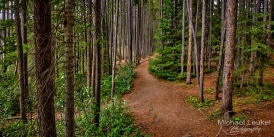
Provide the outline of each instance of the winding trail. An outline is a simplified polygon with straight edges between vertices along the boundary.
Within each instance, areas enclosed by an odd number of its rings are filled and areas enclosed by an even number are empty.
[[[132,110],[132,114],[134,118],[137,125],[141,126],[141,130],[145,133],[149,133],[153,137],[171,137],[210,136],[215,136],[218,132],[220,127],[216,123],[206,120],[202,113],[196,110],[192,107],[186,104],[185,99],[184,87],[179,84],[166,81],[160,80],[155,77],[148,72],[148,62],[146,59],[137,69],[137,75],[134,81],[132,92],[126,95],[122,99],[128,102],[128,107]]]

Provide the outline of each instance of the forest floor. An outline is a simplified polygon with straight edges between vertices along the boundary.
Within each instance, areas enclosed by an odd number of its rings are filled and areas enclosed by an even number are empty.
[[[136,68],[137,74],[132,88],[131,93],[125,95],[122,99],[126,101],[131,111],[136,124],[141,127],[141,131],[145,134],[148,134],[153,137],[195,137],[206,136],[210,137],[219,136],[263,136],[274,137],[274,102],[264,102],[252,104],[234,105],[234,109],[240,116],[243,112],[245,115],[250,113],[253,114],[241,121],[245,123],[241,125],[231,126],[223,126],[217,122],[222,120],[222,116],[216,116],[217,110],[220,106],[220,102],[213,101],[214,106],[208,107],[195,107],[187,102],[187,98],[194,96],[197,96],[197,88],[196,79],[192,79],[192,85],[186,85],[185,82],[172,82],[158,79],[148,72],[148,60],[146,59]],[[214,94],[212,94],[212,89],[214,89],[215,82],[215,78],[213,74],[205,74],[205,98],[214,100]],[[237,97],[236,101],[242,99]],[[251,124],[249,122],[258,122]]]

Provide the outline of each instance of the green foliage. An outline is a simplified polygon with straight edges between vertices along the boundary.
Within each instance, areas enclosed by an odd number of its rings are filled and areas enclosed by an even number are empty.
[[[10,123],[4,126],[5,127],[0,127],[0,132],[2,132],[3,136],[4,137],[27,137],[38,136],[38,127],[36,122],[34,123],[28,122],[30,123],[24,123],[21,121],[14,121]]]
[[[134,122],[131,118],[129,111],[122,102],[121,102],[117,99],[112,103],[107,104],[101,109],[100,118],[100,123],[101,123],[99,127],[95,127],[95,125],[91,123],[93,116],[89,114],[93,114],[91,113],[87,113],[84,115],[79,116],[76,120],[76,131],[77,136],[95,136],[102,137],[113,136],[111,137],[120,136],[141,136],[139,129],[134,126]]]
[[[120,97],[125,94],[129,92],[133,83],[134,77],[136,73],[133,70],[133,66],[129,64],[124,65],[126,66],[118,66],[118,68],[116,72],[115,79],[115,96]],[[110,99],[111,85],[111,76],[104,76],[101,81],[101,96],[106,99],[108,100]]]
[[[163,10],[163,18],[159,18],[159,24],[157,32],[154,37],[159,41],[163,41],[164,44],[162,45],[159,43],[155,43],[158,45],[158,49],[156,51],[159,55],[154,59],[150,59],[149,71],[153,74],[160,78],[171,80],[176,80],[185,78],[184,77],[184,75],[179,75],[180,71],[181,45],[182,47],[181,40],[181,23],[180,23],[182,12],[181,14],[182,6],[182,1],[178,1],[176,7],[177,5],[177,14],[173,11],[174,9],[174,5],[173,1],[168,0],[164,0],[163,2],[165,6],[160,10]],[[177,23],[176,27],[173,25]]]
[[[103,98],[101,111],[100,114],[100,126],[96,127],[92,122],[94,115],[94,101],[91,97],[91,90],[85,87],[83,81],[85,81],[85,74],[76,74],[75,77],[75,90],[76,130],[76,136],[101,136],[142,136],[139,129],[135,126],[129,110],[124,103],[120,101],[116,98],[113,103],[109,102],[110,96],[111,83],[111,79],[102,79],[102,98]],[[9,86],[12,85],[17,85],[15,82],[16,78],[10,79],[11,75],[1,75],[0,80],[0,98],[1,100],[0,105],[1,117],[11,116],[12,114],[16,114],[19,110],[19,93],[15,93],[15,91],[18,92],[17,86]],[[65,97],[65,88],[64,75],[60,72],[56,81],[57,86],[55,99],[56,113],[58,114],[56,118],[56,124],[57,132],[58,136],[65,136],[65,121],[64,117]],[[0,121],[1,125],[6,123],[4,127],[0,126],[0,130],[4,136],[21,136],[38,136],[38,126],[37,122],[30,122],[26,124],[19,121],[5,121],[3,118],[3,121]],[[116,97],[119,97],[123,94],[129,92],[132,85],[135,74],[132,65],[128,64],[124,66],[119,66],[117,70],[116,81]]]
[[[11,75],[13,74],[6,73],[0,75],[0,101],[0,117],[9,117],[18,113],[19,111],[19,93],[17,85],[17,79],[16,79]]]
[[[199,102],[197,97],[193,96],[187,96],[186,101],[191,104],[195,107],[197,108],[200,107],[206,107],[213,106],[214,105],[214,101],[209,99],[205,99],[205,101],[201,103],[202,102]]]
[[[267,83],[263,86],[262,87],[257,84],[259,83],[249,83],[249,84],[244,86],[244,87],[240,89],[241,88],[235,88],[235,89],[234,93],[239,96],[249,96],[253,98],[254,98],[253,103],[258,103],[264,101],[272,101],[274,98],[274,85],[271,83]]]
[[[222,116],[220,110],[218,109],[216,109],[211,112],[207,114],[206,113],[206,118],[210,120],[213,120],[218,117]]]

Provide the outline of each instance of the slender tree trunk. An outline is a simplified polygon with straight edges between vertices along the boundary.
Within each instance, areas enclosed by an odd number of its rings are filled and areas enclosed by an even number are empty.
[[[204,90],[203,92],[204,86],[204,59],[205,43],[205,31],[206,27],[205,29],[206,13],[206,4],[205,0],[203,0],[202,7],[202,30],[201,45],[201,51],[200,56],[201,54],[200,61],[200,83],[199,87],[200,86],[199,90],[200,102],[204,102],[204,96],[203,94]]]
[[[128,24],[127,22],[128,28],[128,41],[129,53],[128,51],[129,57],[129,63],[132,64],[132,15],[131,10],[132,12],[131,8],[131,4],[132,6],[131,2],[132,4],[131,0],[128,0]]]
[[[51,27],[51,7],[50,0],[34,0],[34,19],[35,53],[35,61],[36,75],[38,103],[38,115],[39,135],[42,137],[46,137],[50,136],[55,137],[57,136],[56,131],[55,119],[54,102],[54,96],[55,90],[54,83],[55,85],[54,74],[54,60],[53,62],[54,53],[52,48],[51,39],[52,34]]]
[[[22,29],[22,40],[23,44],[27,44],[27,2],[26,0],[22,0],[22,17],[21,21],[22,27],[21,25]],[[26,51],[23,56],[23,66],[24,74],[23,72],[24,76],[24,85],[25,89],[24,90],[26,102],[29,106],[30,105],[30,101],[28,99],[28,63],[27,63],[28,61],[27,56],[28,58],[28,54]]]
[[[237,5],[237,0],[230,0],[227,2],[226,17],[227,21],[226,32],[227,32],[226,36],[226,40],[225,57],[224,61],[225,67],[224,65],[223,82],[223,95],[222,100],[221,111],[224,115],[225,120],[229,120],[232,114],[231,111],[233,110],[232,101],[233,86],[234,64],[234,53],[236,37],[236,29]]]
[[[3,31],[1,35],[2,35],[3,44],[2,42],[3,45],[2,50],[3,51],[5,51],[5,43],[6,45],[5,40],[7,32],[6,33],[6,28],[4,25],[3,30]],[[5,52],[1,53],[2,59],[2,73],[5,73],[7,69],[7,68],[5,64],[5,53],[3,53]],[[6,3],[3,3],[2,17],[5,22],[6,19]]]
[[[221,75],[223,68],[223,64],[224,66],[223,62],[224,58],[223,51],[225,42],[226,30],[227,26],[226,28],[226,13],[225,15],[226,10],[226,6],[227,0],[224,0],[222,3],[222,22],[221,43],[219,55],[218,67],[217,68],[217,77],[215,91],[215,99],[218,100],[219,100],[218,93],[219,95],[220,87],[220,81]]]
[[[177,14],[177,0],[173,0],[173,13],[174,11],[173,16],[173,23],[174,33],[178,32],[177,31],[177,22],[176,18]],[[173,43],[173,47],[176,47],[176,40],[174,40]]]
[[[110,37],[109,42],[109,54],[110,52],[109,57],[109,64],[111,64],[113,59],[112,60],[113,56],[113,52],[114,38],[114,10],[115,0],[111,0],[110,7],[110,16],[109,27],[110,25],[109,30],[110,35],[109,39]],[[113,67],[111,65],[110,68],[112,70],[111,68]]]
[[[92,88],[93,88],[92,83],[92,61],[93,57],[92,52],[93,51],[92,48],[93,47],[92,44],[92,38],[90,25],[89,26],[88,24],[87,31],[87,60],[86,69],[87,83],[87,87]],[[92,0],[87,0],[87,23],[90,24],[92,22]]]
[[[74,74],[73,72],[74,68],[73,47],[73,31],[74,21],[74,17],[73,13],[75,4],[74,1],[75,0],[65,0],[65,5],[64,24],[64,30],[65,42],[64,40],[65,46],[65,65],[66,85],[66,111],[65,115],[66,119],[66,137],[73,137],[75,136],[74,129],[75,125],[74,118]]]
[[[259,73],[258,84],[261,86],[263,86],[263,80],[264,68],[264,64],[265,56],[263,52],[264,52],[262,47],[260,45],[259,50],[259,55],[260,59],[259,64]],[[268,10],[268,1],[263,1],[264,3],[264,14],[267,14]],[[262,38],[264,43],[267,44],[267,33],[262,32],[264,33]],[[267,17],[266,15],[263,19],[264,22],[267,22]],[[265,30],[267,30],[267,25],[264,25],[263,28]]]
[[[210,11],[209,15],[210,13],[210,19],[209,23],[210,21],[209,28],[209,40],[208,55],[208,62],[207,60],[208,64],[208,70],[211,71],[211,57],[212,43],[212,34],[213,20],[213,13],[214,1],[212,0],[210,0],[210,6],[209,13]]]
[[[270,0],[269,5],[269,17],[268,22],[269,20],[269,25],[268,30],[269,28],[268,39],[268,46],[271,47],[272,39],[272,32],[271,34],[272,28],[272,16],[273,4],[273,0]]]
[[[94,40],[94,44],[95,64],[96,62],[95,71],[95,109],[94,113],[95,113],[94,118],[94,122],[98,128],[99,125],[99,121],[100,109],[100,83],[101,77],[100,68],[101,66],[100,61],[101,63],[100,48],[101,44],[100,43],[100,27],[101,17],[100,12],[101,4],[101,0],[93,0],[94,10],[95,15],[93,19],[93,22],[95,26],[94,37],[93,35],[95,42]]]
[[[161,17],[162,20],[163,18],[163,7],[164,3],[163,5],[163,0],[161,0],[160,5],[161,3],[161,9],[160,7],[161,13],[160,11]],[[164,40],[161,39],[161,49],[164,50]],[[161,28],[161,36],[163,36],[164,35],[162,26]]]
[[[86,14],[87,16],[86,12],[83,13],[84,23],[84,41],[87,45],[88,41],[88,39],[87,32],[88,34],[87,29],[87,19]],[[82,55],[82,70],[84,74],[85,66],[85,57],[88,57],[87,52],[88,52],[88,48],[86,47],[83,52]],[[88,74],[90,75],[90,70],[89,72],[89,73],[87,72],[89,69],[86,67],[86,73],[87,77],[86,76],[87,82],[87,87],[88,85],[90,86],[89,82],[90,83],[89,81],[88,83],[88,78],[89,78]],[[84,11],[86,11],[86,0],[83,0],[83,3]],[[87,60],[86,64],[88,62]]]
[[[193,28],[189,27],[189,32],[188,47],[188,54],[187,67],[187,71],[186,84],[191,84],[191,66],[192,50],[192,29]],[[187,1],[188,12],[189,24],[192,24],[192,7],[193,5],[192,0],[189,0],[189,3],[188,0]]]
[[[184,71],[184,61],[185,47],[185,13],[186,1],[184,0],[183,3],[183,9],[182,13],[183,11],[182,20],[182,48],[181,63],[181,75],[183,75]]]
[[[19,80],[20,98],[20,111],[21,119],[26,122],[27,121],[26,112],[26,97],[25,86],[24,79],[25,81],[24,74],[24,63],[23,58],[24,60],[23,48],[21,32],[21,28],[19,10],[19,0],[15,0],[15,20],[16,36],[17,40],[18,58],[18,74]]]
[[[116,0],[116,15],[115,20],[116,18],[115,25],[115,33],[114,37],[115,35],[114,42],[114,47],[113,51],[114,49],[113,53],[114,52],[113,56],[113,60],[112,73],[112,82],[111,95],[111,99],[113,102],[115,90],[115,76],[116,60],[117,47],[117,43],[118,27],[118,20],[119,4],[119,0]]]
[[[251,74],[252,77],[253,75],[254,70],[255,72],[256,64],[257,54],[257,50],[252,50],[251,52],[250,61],[250,65],[249,70]],[[261,4],[259,3],[261,3],[260,0],[256,0],[253,0],[253,16],[252,20],[254,24],[255,23],[259,20],[258,19],[255,14],[255,13],[259,12],[257,13],[261,12],[259,10]],[[254,46],[256,44],[255,41],[255,37],[256,36],[252,35],[251,42],[251,46]],[[255,27],[253,24],[253,28],[255,29]],[[256,2],[256,1],[257,1],[257,5]]]

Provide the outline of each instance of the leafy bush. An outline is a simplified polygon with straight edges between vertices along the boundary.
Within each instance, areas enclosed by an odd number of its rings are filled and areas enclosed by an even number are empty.
[[[214,101],[209,99],[205,99],[204,102],[200,103],[202,102],[199,102],[197,97],[193,96],[187,96],[187,100],[186,101],[191,104],[195,107],[204,107],[213,106],[214,105]]]
[[[90,88],[85,87],[85,74],[77,74],[75,77],[75,105],[76,115],[75,119],[76,123],[76,127],[75,131],[77,136],[123,136],[141,136],[140,132],[138,128],[134,126],[133,120],[130,115],[129,111],[122,102],[120,102],[117,98],[121,97],[124,94],[129,92],[132,85],[135,74],[132,65],[127,64],[124,66],[118,66],[115,79],[116,84],[115,91],[115,95],[116,99],[112,102],[109,102],[110,97],[111,85],[111,76],[105,76],[102,78],[101,89],[101,94],[102,100],[101,102],[100,123],[99,127],[96,127],[92,122],[94,115],[94,99],[90,97],[91,93]],[[16,79],[9,79],[7,75],[7,77],[1,75],[0,96],[1,101],[0,103],[0,107],[1,116],[3,113],[3,117],[10,116],[11,114],[19,111],[19,92],[18,94],[17,84],[11,84],[15,83]],[[19,121],[0,121],[0,125],[4,125],[0,130],[4,136],[21,136],[38,136],[38,122],[30,122],[25,124]],[[55,100],[55,106],[57,110],[58,117],[56,117],[57,136],[65,136],[65,120],[62,116],[64,115],[65,101],[65,78],[63,74],[59,73],[59,75],[56,81],[57,86]],[[11,85],[15,85],[17,86],[9,86]],[[58,115],[62,115],[61,117]]]
[[[1,116],[5,117],[15,115],[19,112],[19,92],[18,87],[16,83],[16,79],[8,74],[4,74],[0,75],[0,101],[0,116],[3,117]]]
[[[2,132],[3,137],[23,137],[38,136],[38,127],[36,122],[34,123],[24,123],[21,121],[14,121],[7,124],[7,125],[1,128],[0,129],[1,133]]]
[[[100,137],[109,136],[141,136],[140,133],[139,129],[134,126],[134,122],[130,116],[129,110],[125,107],[123,103],[117,99],[115,99],[113,103],[106,104],[101,110],[100,115],[100,126],[96,127],[92,122],[93,117],[93,113],[86,113],[76,118],[76,135],[79,136],[96,136]],[[88,110],[87,110],[86,112],[92,112]]]
[[[184,75],[179,74],[180,72],[180,63],[174,63],[174,61],[165,61],[157,58],[155,59],[150,59],[149,62],[149,69],[148,67],[149,72],[153,74],[157,77],[162,79],[175,80],[180,80],[185,78],[186,77],[185,73]]]
[[[125,94],[129,92],[133,83],[134,77],[136,73],[133,70],[133,66],[129,64],[124,65],[126,66],[118,66],[118,68],[116,72],[115,79],[115,96],[120,97]],[[101,94],[102,98],[108,100],[110,99],[111,87],[111,76],[104,76],[101,81]]]

